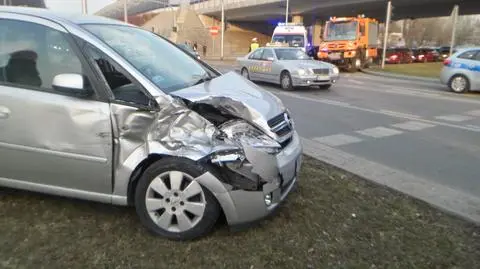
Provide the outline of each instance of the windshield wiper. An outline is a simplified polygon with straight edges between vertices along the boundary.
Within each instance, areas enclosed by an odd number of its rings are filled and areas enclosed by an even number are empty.
[[[191,85],[192,86],[193,86],[209,81],[213,79],[213,77],[207,72],[205,72],[196,82]],[[197,77],[199,76],[195,76],[193,77]]]

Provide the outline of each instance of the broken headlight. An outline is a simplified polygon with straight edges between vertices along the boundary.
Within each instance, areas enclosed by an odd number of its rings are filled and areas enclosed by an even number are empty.
[[[219,128],[227,137],[230,140],[234,143],[243,148],[244,145],[263,150],[264,151],[270,154],[275,154],[281,150],[281,145],[276,141],[267,135],[257,128],[246,122],[241,120],[232,120],[234,121],[229,121],[221,125]]]

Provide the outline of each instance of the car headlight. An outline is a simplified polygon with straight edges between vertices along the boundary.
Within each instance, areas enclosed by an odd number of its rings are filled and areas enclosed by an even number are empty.
[[[334,67],[336,66],[332,67],[331,72],[333,72],[331,73],[335,75],[339,74],[339,70],[338,67]]]
[[[255,127],[248,123],[244,121],[240,120],[235,120],[222,124],[219,128],[227,137],[230,140],[238,146],[242,148],[244,144],[254,148],[261,149],[266,152],[271,154],[275,154],[281,150],[281,145],[276,141],[271,138]]]
[[[311,69],[298,69],[298,71],[297,71],[300,76],[310,75],[314,73],[313,72]]]

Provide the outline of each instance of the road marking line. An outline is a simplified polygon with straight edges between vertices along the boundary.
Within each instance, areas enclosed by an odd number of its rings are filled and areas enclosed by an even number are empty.
[[[445,115],[443,116],[439,116],[435,117],[436,119],[448,121],[455,122],[459,122],[466,121],[474,119],[473,117],[461,115]]]
[[[456,97],[451,93],[444,92],[440,93],[432,93],[426,92],[432,90],[410,90],[406,88],[402,89],[397,87],[398,91],[392,90],[380,90],[373,87],[369,87],[369,86],[349,84],[344,87],[347,87],[362,90],[383,93],[388,93],[400,95],[415,96],[433,99],[452,101],[474,104],[480,104],[480,99],[474,99],[468,98]],[[415,95],[416,92],[421,92],[421,94]],[[407,90],[407,93],[403,93],[401,92]],[[456,93],[455,96],[459,96]]]
[[[465,192],[430,180],[419,177],[404,171],[395,169],[380,163],[377,163],[366,159],[316,142],[302,137],[301,140],[305,154],[319,160],[348,171],[368,180],[388,187],[422,200],[477,223],[480,223],[480,198],[471,194]]]
[[[361,142],[363,140],[362,139],[352,136],[341,134],[336,134],[338,135],[333,135],[313,138],[315,141],[332,147],[345,145],[355,143]]]
[[[380,138],[397,135],[402,134],[403,132],[398,130],[386,128],[384,127],[374,127],[376,128],[371,128],[363,130],[357,131],[355,132],[357,133],[365,136],[369,136],[375,138]]]
[[[382,110],[384,109],[380,110],[380,112],[394,116],[398,116],[414,118],[421,118],[420,116],[406,113],[399,112],[387,110]]]
[[[322,103],[335,105],[342,106],[347,107],[345,106],[350,106],[350,104],[345,102],[333,100],[326,99],[322,99],[321,101]]]
[[[407,122],[395,124],[392,124],[391,126],[396,128],[411,131],[419,131],[428,128],[435,127],[436,125],[426,123],[415,121],[407,121]]]
[[[347,81],[354,83],[355,84],[364,85],[365,83],[354,79],[350,79]]]
[[[476,125],[467,125],[467,127],[468,127],[480,130],[480,126]]]
[[[466,112],[466,114],[470,115],[471,116],[479,116],[480,118],[480,110],[474,110]]]
[[[467,127],[468,126],[459,125],[438,121],[422,119],[420,117],[414,118],[407,116],[397,115],[393,115],[376,110],[359,107],[351,105],[347,106],[340,105],[331,103],[325,103],[330,105],[337,106],[347,108],[354,110],[384,115],[392,117],[411,120],[415,120],[436,125],[454,128],[459,129],[476,132],[480,132],[480,130],[475,128]],[[322,100],[316,98],[301,96],[296,94],[284,92],[274,91],[270,92],[280,95],[286,96],[292,98],[310,101],[312,102],[323,103]]]

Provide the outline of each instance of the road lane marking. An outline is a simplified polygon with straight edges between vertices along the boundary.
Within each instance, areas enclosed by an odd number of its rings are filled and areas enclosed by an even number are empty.
[[[462,190],[447,186],[428,179],[422,178],[404,171],[395,169],[383,164],[371,161],[359,156],[351,154],[341,150],[324,145],[302,137],[301,140],[305,154],[314,158],[345,170],[375,183],[383,185],[432,204],[476,223],[480,223],[480,197],[467,193]]]
[[[476,125],[467,125],[468,127],[480,130],[480,126]]]
[[[358,111],[368,112],[371,113],[384,115],[396,118],[419,121],[430,124],[448,127],[459,129],[476,132],[480,132],[480,129],[473,128],[466,126],[449,123],[445,122],[430,120],[423,119],[419,117],[412,117],[400,115],[394,115],[390,114],[377,110],[359,107],[352,105],[347,106],[331,103],[325,102],[320,99],[309,97],[302,96],[292,93],[282,92],[276,91],[270,92],[280,95],[286,96],[292,98],[303,100],[331,105],[350,109]]]
[[[361,142],[363,140],[362,139],[352,136],[341,134],[335,134],[337,135],[333,135],[321,137],[312,138],[317,142],[330,146],[334,147],[339,146],[355,143]]]
[[[396,124],[392,124],[391,126],[399,129],[411,131],[419,131],[428,128],[435,127],[436,125],[426,123],[417,121],[409,121],[405,122]]]
[[[464,98],[458,97],[454,97],[454,94],[445,92],[439,93],[430,93],[434,90],[423,90],[417,89],[419,90],[403,88],[396,87],[397,90],[379,90],[378,87],[363,85],[359,85],[350,84],[341,86],[360,90],[376,92],[388,94],[393,94],[407,96],[414,96],[440,100],[451,101],[473,104],[480,104],[480,99]],[[419,92],[421,94],[415,94]],[[455,96],[459,96],[456,93]],[[403,91],[408,91],[404,93]]]
[[[398,112],[394,111],[386,110],[381,109],[380,111],[383,113],[395,116],[409,117],[412,118],[421,118],[420,116],[407,113]]]
[[[346,106],[350,106],[350,104],[345,102],[333,100],[326,99],[322,99],[322,103],[336,105],[346,107]]]
[[[404,132],[397,130],[384,127],[374,127],[376,128],[371,128],[363,130],[357,131],[355,132],[362,135],[371,137],[376,138],[380,138],[397,135],[401,134]]]
[[[461,122],[470,120],[474,119],[473,117],[461,115],[456,115],[452,114],[454,115],[449,115],[439,116],[435,117],[436,119],[448,121],[455,122]]]
[[[471,110],[473,111],[469,111],[464,114],[468,114],[467,115],[478,117],[476,116],[480,117],[480,110]]]

